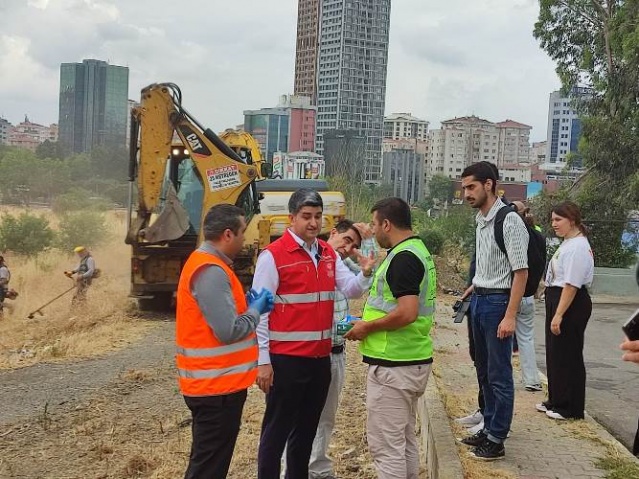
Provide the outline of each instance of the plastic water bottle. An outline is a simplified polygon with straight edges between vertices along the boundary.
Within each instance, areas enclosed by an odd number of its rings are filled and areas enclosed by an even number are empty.
[[[360,320],[361,318],[349,315],[347,315],[344,319],[336,324],[337,334],[339,335],[343,335],[347,333],[354,326],[351,322],[356,320]]]

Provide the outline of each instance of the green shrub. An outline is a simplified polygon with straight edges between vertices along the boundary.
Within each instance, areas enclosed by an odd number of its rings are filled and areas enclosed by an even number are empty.
[[[433,255],[439,255],[443,248],[445,242],[445,238],[443,234],[439,231],[434,229],[423,230],[419,235],[429,251]]]
[[[109,233],[105,221],[105,217],[103,213],[87,210],[65,214],[59,224],[59,231],[57,245],[63,249],[70,250],[76,246],[81,245],[88,247],[93,247],[103,243],[108,239]]]
[[[0,249],[3,251],[8,250],[28,256],[36,256],[44,250],[51,246],[55,238],[55,233],[50,227],[47,219],[42,216],[36,216],[26,212],[22,212],[19,216],[15,217],[9,214],[4,215],[0,222]]]

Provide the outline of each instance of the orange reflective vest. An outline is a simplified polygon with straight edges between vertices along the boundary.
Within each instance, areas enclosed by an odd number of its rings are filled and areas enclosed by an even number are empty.
[[[176,338],[177,350],[176,359],[179,377],[179,384],[182,394],[186,396],[204,396],[230,394],[250,387],[256,379],[258,351],[255,332],[241,340],[230,344],[223,343],[217,338],[201,312],[191,290],[191,281],[194,274],[202,267],[208,265],[217,265],[225,271],[229,278],[237,314],[243,314],[248,308],[241,283],[231,268],[218,257],[197,249],[190,255],[181,272],[177,293],[176,328]],[[210,294],[220,294],[215,291]],[[227,320],[233,321],[234,317]]]
[[[267,248],[273,256],[279,277],[279,286],[276,292],[274,308],[269,317],[269,349],[270,353],[309,357],[324,357],[330,355],[332,340],[333,312],[335,291],[336,254],[332,248],[322,240],[318,240],[320,253],[317,268],[306,250],[302,248],[288,230],[281,238],[270,244]]]

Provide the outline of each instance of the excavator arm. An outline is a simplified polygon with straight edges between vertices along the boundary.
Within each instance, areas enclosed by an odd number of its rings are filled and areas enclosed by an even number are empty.
[[[140,106],[132,110],[132,136],[129,181],[137,181],[138,193],[137,218],[131,222],[127,236],[127,244],[156,243],[177,239],[189,229],[188,213],[179,201],[174,186],[165,184],[165,173],[176,133],[188,151],[203,187],[203,201],[200,222],[212,206],[222,203],[243,205],[248,216],[259,211],[259,203],[254,181],[260,176],[259,165],[249,164],[241,158],[212,131],[203,127],[182,107],[180,88],[171,83],[151,84],[142,90]],[[246,211],[246,188],[252,188],[250,211]]]
[[[239,156],[249,164],[254,164],[258,170],[258,180],[268,179],[272,173],[272,165],[266,162],[263,157],[258,143],[252,135],[246,132],[232,129],[227,129],[218,136]]]

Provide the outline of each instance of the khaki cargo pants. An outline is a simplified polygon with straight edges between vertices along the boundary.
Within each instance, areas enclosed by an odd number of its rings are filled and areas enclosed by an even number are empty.
[[[367,436],[369,448],[379,479],[419,479],[419,447],[415,430],[418,398],[423,396],[432,367],[432,363],[412,366],[388,367],[373,365],[369,366],[367,380]]]

